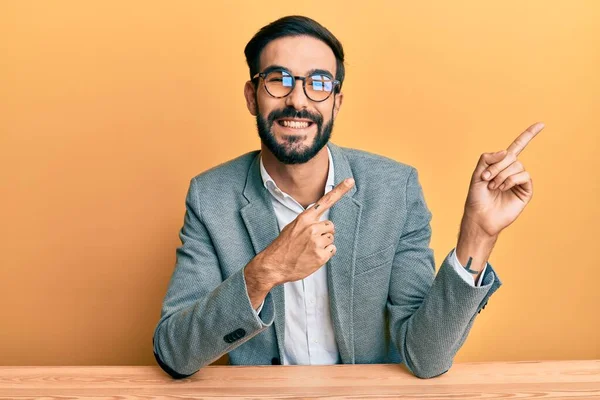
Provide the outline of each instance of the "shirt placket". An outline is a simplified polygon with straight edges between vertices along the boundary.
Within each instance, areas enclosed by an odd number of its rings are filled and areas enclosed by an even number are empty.
[[[322,288],[317,287],[316,281],[318,273],[314,273],[303,279],[290,283],[299,298],[297,305],[304,310],[299,310],[299,317],[305,321],[298,324],[303,338],[302,342],[296,345],[299,352],[296,356],[298,363],[311,365],[315,363],[320,364],[319,360],[324,350],[323,346],[326,344],[320,340],[318,329],[318,309],[317,304],[318,300],[317,295]],[[305,210],[294,198],[281,191],[275,184],[271,182],[271,194],[283,205],[287,208],[286,213],[292,212],[288,216],[286,225],[296,218],[299,214]],[[320,220],[327,219],[329,212],[321,216]],[[331,187],[327,187],[325,192],[331,191]],[[311,207],[314,203],[307,207]]]
[[[317,326],[316,313],[316,298],[314,276],[312,275],[304,279],[305,283],[305,291],[304,295],[307,324],[306,330],[307,334],[307,345],[309,356],[309,363],[312,364],[318,358],[319,352],[319,341],[317,333],[313,328]]]

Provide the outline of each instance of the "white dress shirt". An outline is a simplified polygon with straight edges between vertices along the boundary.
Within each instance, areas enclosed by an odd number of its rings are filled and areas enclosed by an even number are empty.
[[[340,357],[334,335],[333,325],[330,313],[327,280],[327,265],[325,264],[308,277],[297,281],[284,283],[285,303],[285,320],[284,351],[281,362],[284,365],[303,365],[336,364],[340,362]],[[274,181],[266,171],[261,156],[260,161],[260,171],[264,185],[269,191],[280,231],[306,209],[293,198],[279,189]],[[450,259],[451,264],[461,277],[470,285],[475,286],[473,276],[462,266],[457,257],[455,248]],[[329,159],[329,169],[324,194],[332,190],[334,186],[334,166],[331,154],[327,147]],[[321,215],[320,221],[329,219],[329,209]],[[487,264],[476,285],[480,286]],[[263,304],[256,311],[261,312]],[[312,207],[313,203],[306,208]]]

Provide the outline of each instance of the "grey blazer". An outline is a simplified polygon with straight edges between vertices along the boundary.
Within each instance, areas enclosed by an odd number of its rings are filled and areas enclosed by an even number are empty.
[[[335,337],[343,364],[403,362],[416,377],[428,378],[443,374],[451,367],[454,356],[464,342],[477,315],[502,283],[489,264],[480,287],[473,287],[463,280],[449,263],[449,252],[436,275],[433,251],[429,247],[431,214],[426,204],[415,168],[388,158],[364,151],[338,146],[329,142],[335,170],[335,186],[348,177],[354,178],[355,186],[330,209],[330,218],[336,229],[336,253],[328,263],[328,286]],[[284,346],[284,285],[273,288],[266,298],[261,313],[257,315],[248,297],[243,271],[244,267],[280,234],[268,191],[263,185],[259,168],[259,151],[255,150],[205,171],[192,179],[186,199],[186,212],[179,236],[182,244],[176,251],[176,263],[153,337],[154,354],[160,367],[174,378],[185,378],[228,353],[231,365],[279,365]]]

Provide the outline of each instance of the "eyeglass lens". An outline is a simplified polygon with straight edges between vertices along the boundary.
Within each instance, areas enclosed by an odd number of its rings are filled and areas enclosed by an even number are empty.
[[[268,92],[275,97],[285,97],[292,91],[296,80],[287,71],[271,71],[266,75],[264,81]],[[332,78],[326,75],[317,74],[306,77],[305,92],[308,98],[314,101],[322,101],[328,98],[333,90],[333,83]]]

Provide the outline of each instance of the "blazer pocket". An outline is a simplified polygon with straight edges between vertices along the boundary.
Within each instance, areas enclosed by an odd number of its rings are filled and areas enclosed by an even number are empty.
[[[354,276],[364,273],[366,273],[388,262],[393,261],[393,257],[395,252],[395,245],[391,243],[391,245],[381,250],[379,250],[369,255],[358,258],[355,262],[355,269]]]

